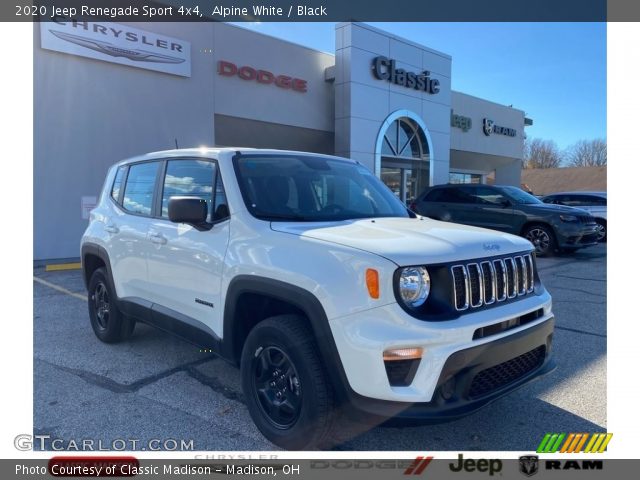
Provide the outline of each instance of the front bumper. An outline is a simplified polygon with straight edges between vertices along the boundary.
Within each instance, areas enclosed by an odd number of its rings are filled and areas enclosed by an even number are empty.
[[[457,352],[449,357],[440,375],[433,398],[430,402],[402,402],[378,400],[355,394],[350,398],[350,404],[356,414],[383,419],[409,420],[413,423],[439,423],[453,420],[470,414],[514,390],[553,371],[556,367],[551,355],[551,350],[554,322],[553,317],[533,327],[501,339]],[[541,349],[543,353],[535,367],[528,370],[496,388],[487,391],[477,387],[486,379],[486,372],[500,372],[494,375],[502,375],[525,354]]]
[[[594,224],[581,224],[571,225],[567,224],[557,225],[555,229],[558,245],[561,248],[578,248],[596,245],[598,241],[597,224],[593,223]]]
[[[409,316],[396,304],[389,305],[329,321],[344,372],[340,395],[351,408],[370,416],[407,418],[440,421],[456,418],[470,413],[512,390],[552,370],[554,366],[550,359],[554,320],[551,311],[551,297],[544,291],[539,295],[534,295],[510,304],[465,315],[456,320],[437,322],[420,321]],[[424,353],[411,384],[407,386],[390,386],[382,358],[384,349],[422,346]],[[531,313],[540,312],[539,318],[531,323],[479,339],[473,337],[478,329]],[[492,382],[491,376],[505,375],[500,369],[510,370],[514,366],[523,370],[507,377],[505,382]],[[489,382],[489,388],[481,386],[483,379]],[[517,365],[518,361],[525,361],[525,369]],[[515,364],[504,364],[512,360]]]

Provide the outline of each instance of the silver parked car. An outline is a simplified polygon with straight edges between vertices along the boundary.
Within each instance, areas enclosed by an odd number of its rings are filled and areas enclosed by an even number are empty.
[[[560,192],[544,196],[540,199],[546,203],[564,205],[573,207],[577,207],[581,209],[586,210],[595,218],[598,226],[599,241],[606,242],[607,234],[607,192],[601,191],[578,191],[576,192]]]

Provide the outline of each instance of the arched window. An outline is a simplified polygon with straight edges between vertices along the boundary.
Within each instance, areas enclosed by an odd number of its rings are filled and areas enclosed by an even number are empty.
[[[410,205],[425,188],[430,185],[431,171],[431,160],[430,141],[426,127],[419,115],[407,110],[399,110],[390,115],[381,126],[376,144],[376,172],[389,188],[406,204]]]
[[[402,158],[412,160],[428,160],[429,149],[425,134],[421,127],[413,120],[406,117],[401,117],[391,123],[385,132],[382,147],[382,155],[386,157]]]

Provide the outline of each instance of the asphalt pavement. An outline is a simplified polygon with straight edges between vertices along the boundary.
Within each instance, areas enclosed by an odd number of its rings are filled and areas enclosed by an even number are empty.
[[[45,272],[41,267],[34,270],[34,435],[40,435],[46,448],[112,449],[230,451],[279,450],[258,433],[245,407],[238,370],[213,355],[147,326],[138,324],[131,341],[115,345],[106,345],[97,340],[89,324],[85,291],[80,271]],[[394,428],[385,426],[369,427],[351,424],[341,434],[336,450],[406,450],[417,451],[510,450],[534,451],[545,432],[606,432],[606,244],[575,252],[538,260],[539,274],[552,295],[555,316],[554,353],[558,367],[556,371],[540,380],[516,391],[472,415],[450,423],[429,426]]]

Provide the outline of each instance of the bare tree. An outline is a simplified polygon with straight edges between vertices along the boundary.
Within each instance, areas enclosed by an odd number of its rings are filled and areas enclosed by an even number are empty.
[[[563,157],[561,152],[555,142],[551,140],[546,140],[538,138],[525,140],[524,151],[524,160],[523,162],[524,168],[530,169],[539,168],[555,168],[560,167]]]
[[[605,139],[595,139],[593,140],[580,140],[568,148],[566,156],[568,165],[576,167],[591,166],[602,166],[607,164],[607,145]]]

